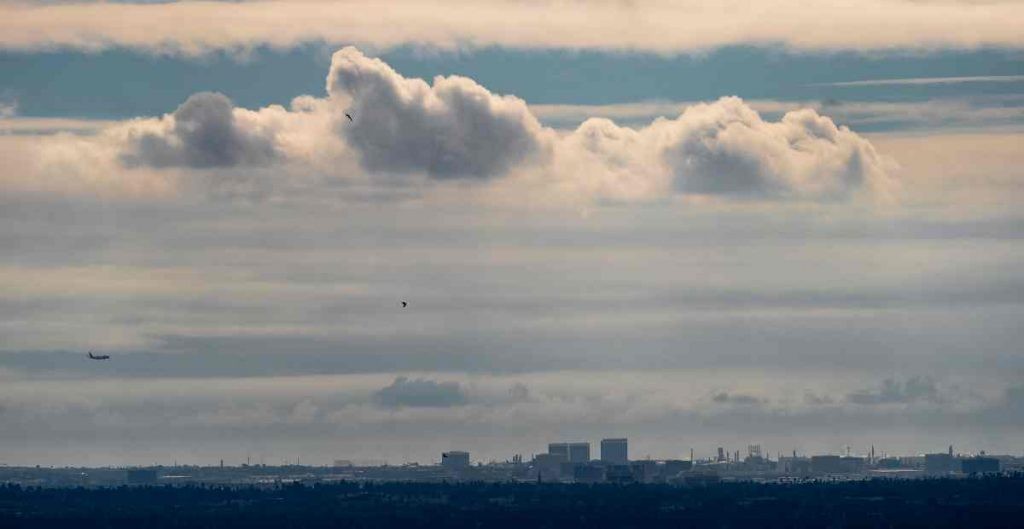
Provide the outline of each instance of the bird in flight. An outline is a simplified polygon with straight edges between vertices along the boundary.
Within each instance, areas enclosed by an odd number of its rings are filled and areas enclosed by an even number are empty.
[[[408,302],[404,301],[400,301],[401,305],[402,308],[406,308],[408,306]]]
[[[95,355],[90,351],[88,354],[88,358],[94,360],[109,360],[111,356],[107,355]]]
[[[352,122],[354,121],[351,115],[347,113],[344,113],[345,117],[348,118],[349,121]]]

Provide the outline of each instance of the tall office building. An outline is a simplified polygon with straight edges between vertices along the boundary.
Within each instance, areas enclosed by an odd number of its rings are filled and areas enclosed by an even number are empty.
[[[577,442],[573,443],[552,443],[548,445],[548,454],[564,457],[564,461],[575,463],[584,463],[590,461],[590,447],[589,443],[583,442]]]
[[[585,442],[568,443],[569,453],[569,462],[576,463],[585,463],[590,461],[590,443]]]
[[[626,438],[613,438],[611,439],[602,439],[600,446],[601,451],[600,456],[602,461],[607,463],[624,464],[628,462],[628,444]]]
[[[548,446],[548,454],[556,456],[561,457],[563,461],[568,462],[569,460],[569,443],[550,443]]]

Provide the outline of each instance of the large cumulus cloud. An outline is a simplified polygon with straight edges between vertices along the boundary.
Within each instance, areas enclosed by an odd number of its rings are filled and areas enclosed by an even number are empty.
[[[795,194],[827,197],[844,194],[885,176],[881,160],[868,141],[846,128],[837,127],[828,117],[818,115],[814,109],[803,109],[787,113],[776,123],[766,122],[752,109],[738,98],[729,97],[715,103],[691,107],[675,120],[656,124],[655,129],[664,128],[667,139],[665,154],[674,175],[676,185],[688,193],[734,195],[763,195],[770,196]]]
[[[528,162],[543,153],[545,132],[521,99],[493,94],[472,80],[460,76],[436,77],[432,86],[419,79],[406,79],[381,60],[368,58],[355,48],[347,47],[334,54],[327,82],[327,92],[357,118],[352,121],[339,120],[339,131],[358,152],[365,167],[372,171],[423,172],[436,178],[483,178],[502,174],[515,164]]]
[[[714,102],[692,106],[674,119],[659,119],[638,130],[622,127],[607,119],[592,119],[585,122],[564,141],[564,148],[577,150],[581,158],[600,161],[592,165],[590,174],[609,180],[611,193],[627,197],[666,193],[744,198],[842,198],[862,189],[884,194],[890,186],[886,160],[878,154],[867,140],[812,109],[802,109],[786,113],[779,122],[767,122],[753,109],[738,97],[726,97]]]
[[[887,197],[892,189],[888,163],[865,138],[811,109],[793,110],[775,122],[765,120],[743,100],[732,96],[690,107],[673,119],[658,118],[643,128],[623,127],[608,119],[589,119],[572,131],[543,127],[522,99],[495,94],[470,79],[456,76],[435,78],[432,83],[404,77],[382,61],[349,46],[335,53],[326,81],[327,97],[299,96],[288,109],[274,104],[256,111],[235,107],[224,94],[196,93],[172,113],[159,118],[134,120],[114,126],[94,139],[76,140],[82,149],[94,143],[99,151],[116,153],[109,164],[125,169],[220,170],[218,179],[230,179],[223,170],[238,168],[239,179],[256,178],[254,169],[285,166],[292,170],[272,174],[314,174],[387,186],[397,178],[420,177],[439,186],[450,180],[472,181],[504,198],[528,202],[537,197],[569,197],[573,200],[643,201],[677,197],[717,197],[722,199],[837,200],[858,196]],[[62,172],[75,161],[60,158]]]

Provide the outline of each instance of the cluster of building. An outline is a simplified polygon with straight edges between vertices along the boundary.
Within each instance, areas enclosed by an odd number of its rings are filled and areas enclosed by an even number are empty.
[[[593,457],[590,442],[558,442],[549,444],[545,453],[536,454],[530,461],[518,455],[505,462],[473,462],[467,451],[444,451],[439,464],[422,465],[414,463],[394,466],[383,462],[355,464],[345,460],[336,460],[333,465],[317,466],[294,464],[225,466],[223,461],[217,466],[178,465],[135,468],[53,468],[0,466],[0,482],[39,486],[111,486],[121,484],[158,484],[191,483],[270,485],[292,482],[373,481],[405,481],[432,482],[448,480],[494,482],[518,481],[596,483],[662,483],[696,485],[725,481],[847,480],[877,477],[902,477],[967,476],[992,473],[1024,471],[1024,458],[1005,455],[995,456],[954,454],[952,446],[946,452],[904,457],[875,456],[873,448],[867,455],[777,455],[773,458],[763,452],[759,445],[748,446],[745,455],[719,447],[714,457],[695,459],[691,450],[690,459],[630,460],[628,440],[623,437],[600,440],[598,457]]]
[[[510,479],[527,479],[541,481],[565,481],[586,483],[619,482],[703,483],[725,479],[781,479],[860,478],[884,476],[914,477],[918,476],[969,475],[1024,469],[1024,460],[1011,456],[955,455],[951,446],[948,452],[907,457],[875,457],[873,448],[868,456],[840,455],[797,456],[795,450],[790,457],[780,455],[773,460],[763,453],[760,445],[750,445],[744,458],[739,451],[730,452],[720,446],[715,458],[698,459],[678,460],[630,460],[628,454],[628,440],[622,437],[601,440],[599,457],[592,459],[590,442],[561,442],[549,444],[547,452],[535,455],[531,461],[524,463],[519,455],[504,464]],[[443,452],[440,467],[449,477],[470,479],[479,478],[483,469],[501,467],[500,463],[472,465],[468,451]]]

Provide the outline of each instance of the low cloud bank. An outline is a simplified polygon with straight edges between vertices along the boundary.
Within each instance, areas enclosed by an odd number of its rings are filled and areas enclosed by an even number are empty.
[[[877,389],[862,390],[847,395],[847,399],[850,403],[865,405],[894,404],[904,404],[918,402],[940,402],[939,392],[934,381],[930,378],[924,377],[913,377],[901,382],[891,378],[885,379]]]
[[[373,393],[373,400],[382,406],[391,408],[410,407],[446,407],[459,406],[467,403],[467,399],[460,386],[457,382],[438,382],[427,379],[411,379],[403,376],[397,378],[389,385]]]

